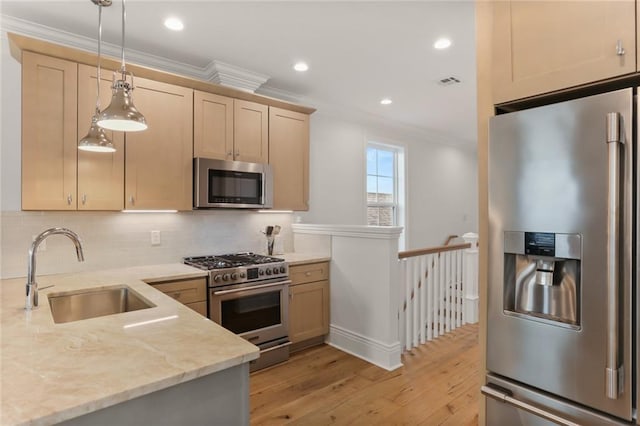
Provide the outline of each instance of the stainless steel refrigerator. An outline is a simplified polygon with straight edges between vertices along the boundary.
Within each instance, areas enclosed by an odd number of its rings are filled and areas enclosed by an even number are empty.
[[[617,91],[495,116],[490,123],[489,162],[489,266],[487,328],[487,376],[482,391],[486,396],[487,425],[563,425],[637,424],[638,384],[637,318],[638,314],[636,263],[636,200],[635,145],[636,125],[634,88]]]

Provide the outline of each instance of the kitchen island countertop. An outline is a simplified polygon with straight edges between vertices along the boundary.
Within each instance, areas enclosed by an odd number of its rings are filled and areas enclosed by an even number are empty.
[[[248,362],[259,357],[258,348],[144,283],[173,279],[204,277],[207,273],[182,264],[168,264],[92,272],[38,276],[40,306],[32,311],[25,311],[25,278],[0,280],[1,321],[0,348],[1,353],[0,424],[51,424],[79,416]],[[152,308],[66,323],[54,324],[47,295],[80,289],[108,287],[125,284],[156,306]]]

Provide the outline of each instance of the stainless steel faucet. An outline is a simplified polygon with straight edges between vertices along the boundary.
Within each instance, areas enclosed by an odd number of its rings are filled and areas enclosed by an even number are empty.
[[[36,279],[36,255],[37,249],[41,242],[51,235],[59,234],[64,235],[71,239],[75,245],[78,261],[84,261],[83,249],[79,238],[77,234],[70,230],[65,228],[56,227],[45,230],[36,237],[32,243],[28,253],[28,273],[26,287],[26,300],[25,309],[30,310],[38,306],[38,289]]]

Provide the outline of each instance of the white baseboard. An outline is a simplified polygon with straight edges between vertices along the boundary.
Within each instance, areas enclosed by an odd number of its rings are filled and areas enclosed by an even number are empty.
[[[331,325],[329,334],[327,338],[326,343],[340,350],[355,356],[389,371],[394,370],[402,366],[401,359],[401,346],[399,342],[389,345],[337,326]]]

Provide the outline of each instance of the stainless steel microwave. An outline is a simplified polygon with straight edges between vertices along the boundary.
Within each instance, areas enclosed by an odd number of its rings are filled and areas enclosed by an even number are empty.
[[[265,164],[202,158],[194,158],[194,208],[200,209],[205,208],[271,208],[273,204],[272,186],[274,181],[270,165]]]

